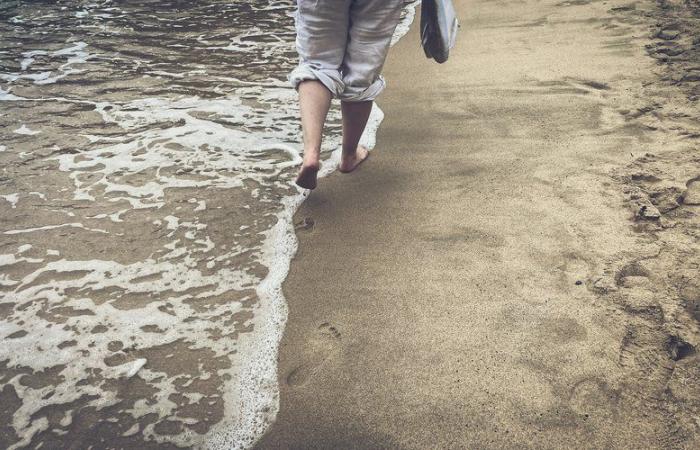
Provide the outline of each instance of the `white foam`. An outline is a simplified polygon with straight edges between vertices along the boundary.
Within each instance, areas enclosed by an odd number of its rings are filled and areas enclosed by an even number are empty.
[[[11,204],[12,209],[16,208],[17,203],[19,199],[19,197],[18,193],[14,193],[12,194],[0,195],[0,198],[2,198]]]
[[[118,376],[125,378],[132,378],[140,370],[146,365],[148,359],[142,358],[137,359],[115,367],[118,371]]]
[[[16,134],[25,135],[35,135],[41,133],[41,131],[35,130],[30,129],[30,128],[23,124],[22,126],[14,130],[15,135]]]
[[[90,228],[85,226],[81,223],[66,223],[54,225],[49,225],[38,227],[27,228],[23,229],[7,230],[3,232],[3,234],[10,235],[29,233],[60,228],[68,227],[77,228],[81,228],[89,231],[101,233],[108,233],[105,229]]]
[[[175,260],[183,248],[176,241],[170,254],[157,261],[150,259],[127,265],[102,260],[76,261],[62,259],[48,262],[41,268],[20,280],[2,279],[3,283],[16,286],[10,300],[18,301],[40,297],[45,301],[27,303],[28,308],[15,312],[15,322],[0,322],[0,335],[5,336],[20,329],[15,323],[24,323],[21,329],[28,332],[25,336],[4,341],[3,355],[11,365],[30,366],[37,371],[60,364],[67,365],[62,374],[63,381],[56,380],[56,384],[38,390],[25,387],[15,380],[11,382],[24,402],[14,415],[12,425],[26,438],[17,447],[24,445],[41,426],[30,418],[35,412],[48,405],[73,401],[85,395],[100,395],[95,405],[106,406],[117,402],[114,392],[103,392],[99,386],[83,385],[77,388],[75,383],[83,378],[86,368],[98,368],[106,378],[120,378],[138,375],[156,386],[163,401],[159,406],[159,415],[166,418],[174,406],[166,398],[175,390],[171,381],[160,372],[154,372],[145,368],[146,360],[135,360],[125,365],[111,367],[105,364],[103,353],[91,349],[104,347],[116,337],[112,333],[91,334],[90,329],[96,324],[106,325],[109,330],[119,330],[119,336],[129,336],[137,349],[177,341],[185,336],[193,342],[202,342],[220,354],[228,353],[225,340],[215,341],[207,339],[210,323],[204,319],[188,323],[183,320],[195,314],[192,308],[181,301],[190,297],[185,293],[194,288],[202,290],[199,296],[214,296],[255,285],[257,280],[241,271],[224,268],[213,274],[203,274],[191,266],[187,258]],[[168,298],[148,303],[134,310],[115,309],[110,303],[96,304],[88,293],[105,289],[119,289],[126,293],[172,292]],[[84,317],[70,317],[65,323],[66,327],[46,327],[47,322],[38,319],[40,310],[50,309],[54,305],[90,310],[89,321]],[[75,346],[61,349],[59,343],[76,338],[73,329],[90,338],[78,339]],[[83,289],[86,297],[66,300],[64,292],[71,289]],[[40,282],[44,274],[72,274],[69,278]],[[210,312],[213,317],[235,308],[236,304],[225,304]],[[157,324],[163,333],[142,333],[141,326]],[[167,313],[161,311],[158,307],[169,302],[178,306]],[[55,349],[50,358],[36,358],[46,348]],[[16,263],[3,255],[3,261],[9,264]],[[50,399],[45,397],[49,391],[56,391]],[[147,280],[154,274],[161,276],[155,280]]]
[[[87,44],[84,42],[77,42],[70,46],[50,53],[42,50],[38,50],[22,53],[23,58],[20,62],[20,73],[0,73],[0,78],[11,83],[21,79],[28,79],[39,85],[56,83],[58,81],[72,74],[80,73],[84,70],[74,68],[75,65],[84,63],[95,56],[85,51]],[[48,71],[33,73],[25,73],[35,61],[35,56],[45,56],[56,58],[65,59],[64,63],[58,66],[58,72]],[[4,91],[0,90],[0,100],[9,100],[9,98],[3,98]]]
[[[3,90],[1,86],[0,88],[0,101],[20,101],[27,100],[27,99],[22,97],[16,96],[8,91]],[[0,74],[1,78],[2,74]]]
[[[420,0],[416,0],[414,1],[406,1],[404,8],[404,14],[401,21],[398,25],[392,38],[391,46],[395,45],[410,29],[410,27],[414,20],[416,7],[420,4]]]
[[[17,256],[13,254],[0,254],[0,267],[5,266],[10,266],[20,262],[39,263],[43,262],[44,260],[40,258],[29,258],[21,257],[17,258]]]
[[[291,118],[294,114],[294,99],[292,89],[249,87],[235,89],[234,95],[216,99],[201,99],[197,97],[187,97],[176,100],[153,98],[142,99],[119,105],[103,102],[95,106],[106,122],[116,123],[127,131],[134,130],[136,138],[114,143],[97,136],[91,137],[94,142],[105,141],[109,144],[80,154],[63,154],[55,157],[59,162],[59,169],[69,173],[75,184],[74,199],[94,200],[92,192],[99,188],[112,195],[113,201],[126,200],[135,209],[163,206],[165,190],[172,188],[202,187],[234,188],[242,186],[244,180],[254,179],[263,182],[279,174],[282,170],[300,163],[301,157],[296,149],[280,142],[290,142],[296,139],[297,129]],[[207,179],[192,179],[162,175],[140,186],[129,183],[119,183],[116,175],[124,172],[135,173],[149,171],[165,173],[166,169],[176,167],[184,173],[195,168],[198,175],[205,175]],[[246,98],[254,98],[259,102],[272,107],[263,114],[242,102]],[[90,182],[80,181],[81,171],[97,168],[102,177]],[[147,125],[176,122],[177,126],[154,130]],[[264,153],[277,150],[279,154],[274,158],[261,158]],[[251,131],[257,129],[268,130],[263,133]],[[280,160],[281,155],[286,155],[286,160]],[[201,149],[206,142],[208,150]]]
[[[236,391],[232,394],[235,401],[227,404],[227,414],[237,419],[233,424],[220,424],[210,432],[204,447],[215,449],[242,449],[251,447],[262,436],[274,419],[279,409],[279,388],[277,382],[277,351],[287,317],[287,307],[281,288],[289,270],[290,263],[297,249],[297,242],[292,223],[294,212],[306,197],[301,193],[283,199],[285,209],[278,214],[278,220],[274,227],[268,232],[262,250],[263,260],[270,262],[268,275],[258,286],[256,290],[264,309],[259,314],[267,320],[259,322],[258,332],[239,349],[243,356],[239,382],[235,385]]]

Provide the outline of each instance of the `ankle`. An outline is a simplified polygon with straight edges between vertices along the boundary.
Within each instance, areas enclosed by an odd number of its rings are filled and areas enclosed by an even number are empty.
[[[302,167],[304,168],[317,169],[320,167],[320,161],[318,160],[308,159],[310,160],[304,159],[302,163]]]
[[[356,156],[357,152],[357,148],[354,148],[351,150],[343,148],[341,153],[341,157],[345,159],[353,158]]]
[[[320,148],[316,147],[304,147],[302,155],[303,157],[303,165],[318,165],[320,160]]]

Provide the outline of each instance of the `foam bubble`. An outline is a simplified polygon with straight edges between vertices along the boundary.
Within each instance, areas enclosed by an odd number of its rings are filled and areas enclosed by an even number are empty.
[[[41,133],[41,131],[31,129],[24,124],[23,125],[16,129],[14,131],[15,134],[25,135],[29,135],[30,136],[35,135]]]
[[[10,194],[0,195],[0,198],[2,198],[11,204],[12,209],[16,208],[17,203],[19,200],[19,194],[17,193],[14,193]]]

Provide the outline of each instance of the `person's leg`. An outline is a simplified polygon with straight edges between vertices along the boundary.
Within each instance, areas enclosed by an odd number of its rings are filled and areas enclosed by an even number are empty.
[[[300,111],[304,144],[303,163],[296,181],[299,186],[310,189],[315,189],[324,122],[330,105],[331,98],[338,97],[344,89],[340,67],[345,54],[350,5],[353,0],[297,0],[296,27],[297,34],[296,45],[300,60],[298,66],[289,74],[289,80],[299,93]]]
[[[343,148],[339,171],[350,172],[368,156],[368,149],[358,144],[367,123],[374,99],[380,94],[386,84],[381,76],[381,71],[384,64],[394,31],[400,19],[400,14],[403,4],[403,0],[353,0],[350,11],[350,19],[349,38],[341,69],[343,75],[344,89],[340,95],[343,118]]]
[[[306,80],[300,82],[298,86],[299,100],[303,140],[304,149],[302,166],[295,182],[300,186],[309,189],[314,189],[316,185],[316,180],[320,162],[320,154],[324,124],[331,102],[332,94],[321,82],[314,80]]]
[[[368,156],[368,149],[359,145],[359,141],[366,126],[372,107],[374,101],[351,102],[341,101],[342,121],[342,131],[343,135],[341,160],[339,167],[339,171],[345,173],[352,171],[361,162]]]

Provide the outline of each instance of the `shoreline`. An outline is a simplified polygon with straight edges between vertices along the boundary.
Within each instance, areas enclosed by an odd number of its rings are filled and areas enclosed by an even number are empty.
[[[298,188],[297,194],[284,198],[285,207],[278,215],[278,220],[265,240],[263,246],[267,255],[264,259],[271,262],[268,274],[257,287],[256,291],[262,305],[271,310],[263,314],[266,319],[262,324],[269,330],[262,333],[257,333],[257,342],[247,341],[243,350],[251,355],[244,359],[246,365],[240,368],[244,382],[240,383],[236,386],[239,390],[234,397],[241,399],[238,406],[242,410],[254,412],[254,416],[245,415],[241,418],[244,424],[239,423],[232,429],[224,426],[222,430],[212,432],[206,442],[206,447],[219,448],[233,443],[234,448],[246,448],[258,441],[274,421],[279,408],[279,400],[276,361],[279,343],[285,327],[288,307],[281,287],[289,272],[290,264],[298,248],[294,217],[301,206],[311,193],[306,190]],[[385,115],[376,102],[373,107],[365,130],[359,142],[372,152],[376,144],[378,131]],[[392,48],[409,31],[414,20],[417,1],[406,1],[404,7],[405,13],[398,25],[391,44]],[[318,176],[320,180],[336,172],[341,152],[339,146],[326,160],[322,161]],[[266,357],[261,360],[250,357],[259,354],[260,340],[262,336],[267,343],[274,343],[273,348],[265,353]],[[300,156],[295,162],[302,161]],[[264,394],[272,391],[271,395]],[[235,408],[235,404],[228,407]]]
[[[641,4],[638,11],[622,2],[525,5],[456,1],[462,27],[456,48],[445,66],[424,60],[415,26],[390,53],[385,70],[390,87],[380,100],[387,116],[378,134],[380,153],[350,177],[336,174],[323,180],[296,212],[295,223],[311,224],[298,231],[299,247],[283,286],[290,313],[278,354],[281,407],[276,421],[255,448],[396,448],[609,446],[623,448],[698,442],[692,426],[663,406],[646,400],[657,388],[644,383],[644,369],[653,369],[654,381],[674,380],[655,375],[668,360],[664,348],[653,367],[640,366],[643,356],[659,349],[630,331],[648,313],[605,296],[610,292],[639,292],[653,274],[623,265],[632,250],[641,255],[653,254],[656,247],[630,225],[631,200],[624,195],[613,171],[630,165],[665,138],[628,115],[645,102],[643,87],[656,80],[652,62],[644,50],[650,23]],[[697,346],[697,330],[691,323],[679,342]],[[686,373],[693,362],[678,343]],[[687,393],[684,405],[697,404]],[[681,386],[691,386],[679,374]]]

